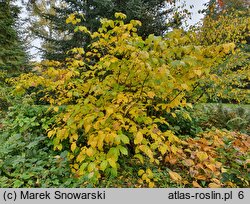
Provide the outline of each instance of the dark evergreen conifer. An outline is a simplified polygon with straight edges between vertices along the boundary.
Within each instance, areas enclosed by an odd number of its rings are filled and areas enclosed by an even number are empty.
[[[18,32],[16,28],[16,22],[18,18],[18,15],[20,11],[18,7],[14,5],[13,5],[11,0],[1,0],[0,3],[0,71],[6,71],[13,74],[22,71],[24,71],[25,67],[25,63],[27,62],[27,55],[25,51],[24,47],[18,35]]]
[[[64,60],[67,56],[66,52],[75,47],[84,47],[89,44],[90,39],[86,36],[84,36],[80,33],[74,33],[75,26],[67,24],[65,21],[68,16],[73,13],[77,13],[84,14],[84,19],[80,16],[78,17],[83,19],[80,23],[85,26],[91,31],[95,31],[100,27],[100,18],[105,18],[114,19],[114,12],[121,12],[127,15],[127,22],[132,19],[136,19],[142,21],[142,26],[138,28],[138,32],[143,38],[150,34],[161,35],[168,30],[170,24],[180,26],[181,19],[186,13],[175,15],[178,8],[174,2],[167,4],[165,0],[128,0],[124,1],[118,0],[96,0],[92,1],[86,0],[73,0],[53,1],[54,12],[41,8],[42,0],[38,1],[30,1],[29,5],[33,13],[46,20],[50,28],[54,29],[52,35],[38,29],[31,28],[37,36],[43,39],[43,58],[51,60]],[[166,18],[174,20],[171,22],[166,22]],[[38,28],[39,24],[34,27]]]

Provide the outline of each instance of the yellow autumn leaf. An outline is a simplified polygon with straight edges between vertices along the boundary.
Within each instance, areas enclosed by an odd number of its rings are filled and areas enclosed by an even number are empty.
[[[197,152],[196,154],[198,158],[201,162],[207,159],[208,157],[207,153],[205,152],[199,151],[201,152]]]
[[[106,110],[106,117],[109,117],[114,111],[114,109],[110,107],[107,107]]]
[[[55,132],[56,131],[52,130],[48,132],[48,136],[49,138],[53,136],[55,133]]]
[[[74,135],[73,133],[71,137],[73,140],[77,140],[78,138],[78,134],[74,133]]]
[[[221,184],[220,180],[216,179],[217,178],[212,178],[211,180],[212,182],[217,184],[220,185]]]
[[[153,188],[155,186],[154,182],[149,182],[148,186],[150,187],[148,188]]]
[[[174,113],[171,113],[171,115],[175,118],[178,116]]]
[[[202,72],[201,70],[194,70],[194,72],[196,75],[201,76]]]
[[[221,185],[215,183],[211,183],[207,186],[210,188],[221,188]]]
[[[79,30],[87,33],[88,31],[87,27],[83,26],[79,26],[78,28]]]
[[[128,98],[122,93],[119,93],[117,96],[117,103],[121,103],[122,102],[127,103],[128,102]]]
[[[77,146],[76,147],[76,142],[73,142],[71,145],[71,151],[74,152]]]
[[[134,125],[132,125],[129,130],[129,131],[133,133],[137,132],[137,127]]]
[[[83,127],[85,128],[85,133],[87,134],[91,128],[91,124],[87,124]]]
[[[159,150],[163,156],[167,151],[168,149],[168,146],[165,144],[164,144],[160,146],[159,149]]]
[[[178,148],[174,145],[171,146],[171,151],[175,154],[177,154],[178,150]]]
[[[78,164],[75,164],[73,165],[74,169],[77,169],[75,170],[79,169],[79,165]]]
[[[205,181],[207,178],[207,176],[205,175],[198,175],[194,177],[198,180],[202,180]]]
[[[145,171],[141,169],[138,171],[138,176],[140,176],[145,173]]]
[[[133,28],[133,24],[129,23],[131,24],[127,24],[127,29],[130,30]]]
[[[134,140],[134,144],[140,144],[142,142],[143,138],[143,135],[140,131],[138,132],[137,133]]]
[[[114,63],[118,61],[119,60],[115,57],[112,57],[110,60],[111,63]]]
[[[194,161],[191,159],[187,159],[183,161],[184,165],[188,166],[189,167],[193,166],[194,165]]]
[[[77,157],[76,161],[80,163],[83,161],[85,161],[83,160],[87,157],[86,156],[80,153]]]
[[[181,84],[181,87],[186,90],[189,88],[187,84],[183,83],[185,84]]]
[[[216,170],[216,166],[213,164],[205,164],[211,171],[215,172]]]
[[[198,188],[203,188],[197,183],[199,182],[193,181],[192,183],[193,187]]]
[[[73,154],[69,154],[68,157],[71,161],[74,157],[74,155]]]
[[[154,175],[153,174],[152,170],[148,168],[146,171],[146,172],[148,176],[148,178],[152,179]]]
[[[59,107],[57,106],[58,107],[54,107],[54,111],[57,112],[59,111]]]
[[[144,60],[148,59],[149,57],[149,56],[148,52],[144,51],[142,51],[139,53],[141,58]]]
[[[182,179],[182,178],[178,173],[171,171],[169,171],[170,178],[174,180],[175,181],[181,181]]]
[[[146,173],[145,172],[142,176],[142,180],[147,180],[148,178]]]
[[[119,18],[124,19],[127,17],[126,15],[120,12],[116,12],[115,14],[115,18]]]
[[[89,147],[91,148],[89,148],[86,150],[86,154],[90,157],[93,156],[94,153],[93,148]]]
[[[67,25],[68,24],[72,22],[75,18],[75,14],[70,14],[68,18],[66,20]]]
[[[108,159],[108,161],[111,167],[116,168],[117,168],[117,165],[114,157],[112,157]]]
[[[63,146],[61,145],[63,144],[59,144],[55,146],[54,147],[55,151],[56,149],[60,151],[61,151]]]
[[[155,93],[151,91],[147,93],[147,96],[152,99],[154,98],[155,94]]]
[[[223,47],[225,53],[227,54],[235,48],[235,44],[233,43],[226,43],[228,44],[224,44]]]

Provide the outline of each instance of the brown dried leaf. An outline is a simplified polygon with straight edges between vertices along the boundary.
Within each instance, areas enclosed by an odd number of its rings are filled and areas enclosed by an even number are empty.
[[[193,187],[198,188],[203,188],[197,183],[199,182],[193,181],[192,183]]]
[[[182,179],[182,178],[178,173],[171,171],[169,171],[170,178],[174,180],[175,181],[181,181]]]
[[[207,186],[210,188],[221,188],[221,185],[219,185],[215,183],[211,183]]]

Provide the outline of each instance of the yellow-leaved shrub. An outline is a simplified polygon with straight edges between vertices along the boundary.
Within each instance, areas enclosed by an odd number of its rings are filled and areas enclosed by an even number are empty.
[[[151,35],[144,39],[137,35],[136,27],[140,25],[139,21],[133,20],[126,24],[122,21],[124,14],[116,13],[117,20],[101,19],[102,26],[97,32],[91,33],[86,28],[78,27],[75,32],[88,32],[92,40],[92,44],[85,50],[81,48],[75,48],[71,50],[75,57],[67,59],[64,63],[57,62],[45,63],[47,68],[38,74],[21,75],[17,84],[17,91],[22,92],[29,87],[39,87],[43,96],[42,100],[49,102],[56,113],[56,122],[48,131],[48,135],[53,141],[56,150],[68,149],[72,171],[78,176],[86,176],[90,181],[95,182],[108,172],[115,176],[121,164],[120,161],[126,156],[143,164],[146,161],[154,165],[163,165],[166,161],[170,162],[171,155],[178,155],[184,150],[180,148],[187,143],[180,139],[170,130],[164,131],[160,128],[162,124],[168,125],[168,119],[163,117],[165,112],[170,113],[180,107],[192,106],[187,101],[187,97],[194,89],[199,79],[205,79],[209,73],[211,66],[222,60],[227,53],[224,45],[196,46],[194,42],[195,34],[179,30],[175,30],[162,37]],[[154,187],[153,178],[153,172],[149,169],[142,170],[138,173],[150,187]],[[201,152],[193,156],[203,159],[207,156]],[[170,176],[179,178],[174,172],[170,172]],[[70,19],[77,20],[72,17],[66,21],[70,24]]]

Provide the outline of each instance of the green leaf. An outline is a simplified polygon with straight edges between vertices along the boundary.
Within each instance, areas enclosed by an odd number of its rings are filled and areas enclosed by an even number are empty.
[[[119,148],[117,147],[114,147],[110,148],[110,149],[107,154],[107,158],[115,158],[117,160],[120,154]]]
[[[139,159],[142,164],[144,163],[144,159],[142,155],[141,154],[137,154],[135,155],[134,156],[134,157]]]
[[[113,177],[117,177],[117,175],[118,173],[116,168],[111,168],[110,171],[111,176]]]
[[[130,142],[129,138],[125,135],[123,134],[121,134],[120,137],[121,141],[125,144],[129,144]]]
[[[118,146],[121,153],[121,154],[126,155],[128,155],[128,152],[127,148],[124,147],[120,145]]]
[[[84,171],[88,165],[88,163],[86,162],[81,165],[79,170],[82,171]]]
[[[23,181],[19,180],[15,180],[14,183],[13,187],[16,188],[22,187],[21,186],[25,183]]]
[[[94,162],[91,162],[88,166],[88,172],[91,172],[95,169],[96,165]]]
[[[100,170],[105,171],[106,167],[107,169],[108,162],[109,161],[105,160],[101,162],[103,163],[100,164]]]

